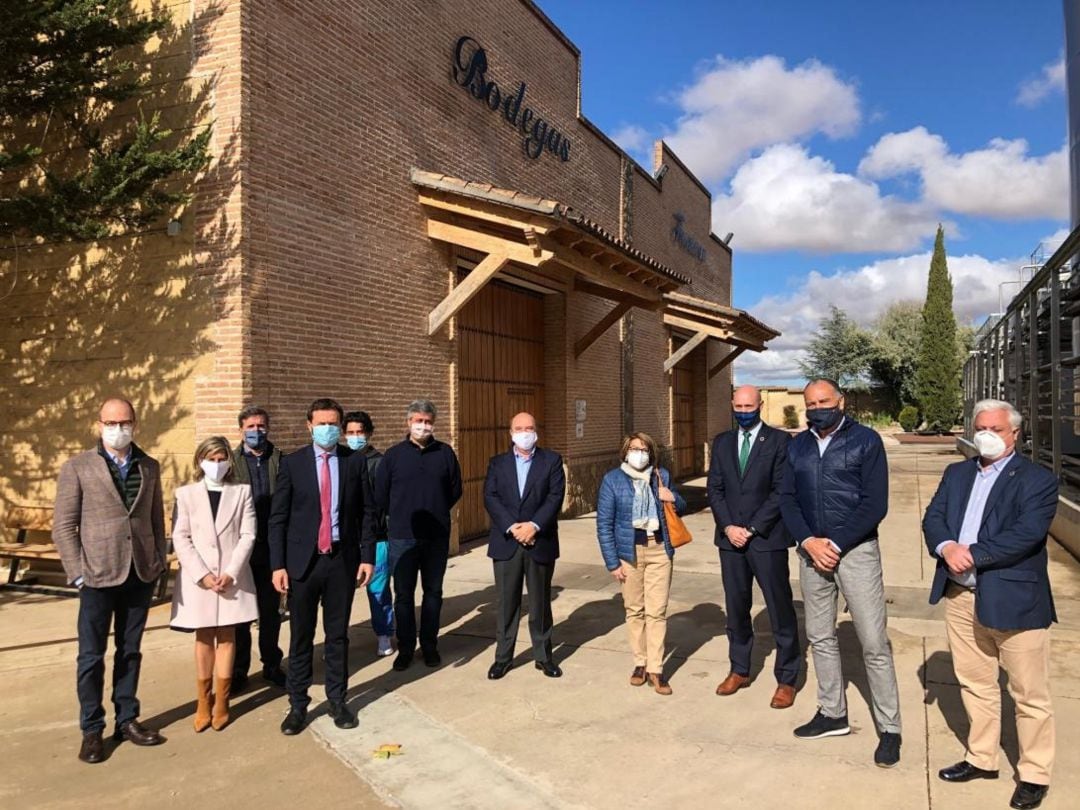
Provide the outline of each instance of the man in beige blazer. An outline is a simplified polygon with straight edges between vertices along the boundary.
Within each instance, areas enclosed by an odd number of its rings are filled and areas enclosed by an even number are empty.
[[[96,447],[70,459],[60,468],[54,514],[53,537],[69,582],[79,589],[77,685],[83,741],[78,755],[83,762],[96,763],[105,759],[102,735],[105,727],[103,700],[105,656],[110,628],[115,623],[115,648],[112,697],[116,723],[114,739],[142,746],[161,744],[165,738],[138,723],[139,705],[136,695],[141,659],[140,646],[156,579],[164,572],[166,545],[159,464],[132,442],[137,417],[130,401],[113,397],[102,404],[98,420],[99,440]]]

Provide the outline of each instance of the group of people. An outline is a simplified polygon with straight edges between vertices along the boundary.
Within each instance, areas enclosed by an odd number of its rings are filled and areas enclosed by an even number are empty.
[[[201,442],[194,453],[195,482],[177,489],[172,538],[179,565],[170,624],[195,636],[196,732],[229,725],[229,694],[247,681],[252,655],[251,623],[257,619],[262,678],[289,694],[282,734],[297,735],[306,725],[319,608],[323,614],[326,697],[335,726],[353,729],[358,720],[346,703],[349,623],[356,587],[367,589],[378,655],[397,654],[392,667],[401,672],[412,666],[418,641],[424,665],[439,666],[438,633],[453,508],[462,493],[461,470],[453,448],[434,437],[436,408],[422,399],[407,407],[405,438],[379,453],[371,442],[375,427],[365,411],[346,412],[332,399],[318,399],[306,412],[311,442],[286,456],[269,441],[270,415],[256,406],[239,413],[239,444],[214,436]],[[748,685],[754,632],[750,614],[754,581],[763,594],[776,647],[774,709],[793,706],[802,655],[789,567],[790,547],[796,546],[806,634],[813,654],[818,709],[794,735],[807,740],[850,733],[837,632],[837,596],[843,595],[861,646],[879,738],[873,761],[885,768],[899,763],[901,743],[899,693],[889,638],[878,529],[888,507],[888,470],[882,438],[844,413],[844,395],[833,381],[817,378],[804,388],[808,429],[793,437],[762,422],[760,393],[750,385],[735,389],[731,406],[737,427],[714,438],[707,484],[722,572],[731,670],[715,691],[728,697]],[[971,726],[965,759],[938,774],[951,783],[998,776],[1001,699],[996,672],[1003,667],[1016,707],[1020,756],[1012,808],[1037,808],[1048,788],[1055,745],[1048,684],[1049,626],[1055,618],[1047,573],[1046,537],[1057,503],[1057,478],[1015,452],[1021,416],[1009,403],[986,399],[974,406],[976,458],[950,465],[926,513],[923,528],[928,550],[938,563],[930,601],[945,600],[949,644]],[[65,462],[57,486],[54,538],[70,583],[79,589],[77,682],[83,762],[104,760],[103,663],[111,624],[115,626],[113,693],[117,739],[143,745],[161,744],[162,735],[138,722],[139,648],[154,585],[168,562],[159,464],[134,444],[135,408],[116,397],[100,407],[98,446]],[[535,417],[521,412],[509,424],[510,448],[491,458],[484,486],[496,596],[496,648],[487,678],[500,680],[512,669],[524,584],[528,592],[528,623],[535,667],[551,679],[563,675],[552,655],[551,581],[559,551],[558,517],[566,494],[562,456],[540,445]],[[597,496],[596,533],[603,562],[622,591],[633,662],[630,684],[673,694],[664,672],[666,622],[675,551],[667,514],[687,508],[651,436],[636,431],[623,439],[619,464],[604,476]],[[291,636],[286,673],[279,643],[283,597],[287,600]],[[423,591],[418,628],[414,598],[418,578]]]

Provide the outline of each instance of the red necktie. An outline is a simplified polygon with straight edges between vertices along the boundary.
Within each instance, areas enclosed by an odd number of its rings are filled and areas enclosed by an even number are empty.
[[[321,520],[318,536],[318,549],[319,553],[325,554],[330,552],[332,543],[332,523],[331,510],[332,488],[331,477],[329,465],[330,453],[321,454],[323,462],[320,479]]]

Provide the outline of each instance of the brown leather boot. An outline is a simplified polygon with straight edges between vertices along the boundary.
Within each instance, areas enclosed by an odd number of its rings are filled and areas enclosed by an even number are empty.
[[[232,678],[215,678],[215,690],[212,718],[212,725],[215,731],[221,731],[230,721],[229,709],[229,703]]]
[[[211,724],[211,691],[212,679],[196,679],[197,700],[196,711],[194,717],[193,724],[195,732],[201,732],[207,729]]]

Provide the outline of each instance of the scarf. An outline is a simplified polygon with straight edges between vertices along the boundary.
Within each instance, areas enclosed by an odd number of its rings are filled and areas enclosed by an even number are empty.
[[[632,524],[635,529],[642,529],[650,533],[655,533],[660,527],[656,500],[653,495],[650,484],[653,468],[650,466],[640,472],[624,461],[620,468],[631,480],[634,492],[634,497],[632,515]]]

